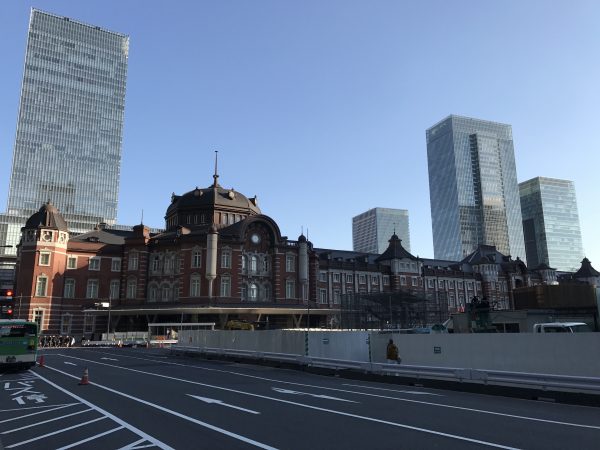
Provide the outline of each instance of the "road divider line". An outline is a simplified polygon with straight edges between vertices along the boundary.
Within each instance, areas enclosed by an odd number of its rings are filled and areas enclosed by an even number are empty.
[[[200,396],[190,394],[186,394],[188,395],[199,400],[209,404],[216,404],[222,406],[228,407],[246,412],[254,414],[260,414],[260,412],[255,411],[248,409],[225,403],[225,402],[218,400]]]
[[[58,407],[47,409],[33,413],[7,419],[0,421],[0,424],[25,418],[37,415],[46,413],[47,412],[53,411],[65,408],[77,404],[69,404],[67,405],[63,405]]]
[[[466,411],[524,420],[567,426],[600,430],[600,426],[558,421],[533,417],[516,415],[511,414],[445,404],[412,399],[393,397],[378,394],[314,385],[302,383],[279,380],[236,372],[219,369],[206,368],[204,367],[179,363],[158,361],[152,359],[136,357],[129,357],[131,358],[144,360],[159,363],[184,367],[229,374],[272,382],[335,391],[386,399],[404,402]],[[86,361],[102,364],[96,361],[77,358]],[[76,358],[68,355],[61,355],[67,357]],[[136,370],[122,367],[122,369],[131,370]]]
[[[7,448],[13,448],[33,442],[41,439],[68,431],[102,420],[106,419],[108,417],[103,416],[84,423],[81,423],[76,425],[43,435],[24,441],[4,447]]]
[[[268,396],[212,385],[145,371],[114,365],[109,366],[114,368],[157,377],[216,389],[274,401],[293,405],[315,410],[368,421],[378,423],[425,433],[473,443],[480,444],[496,448],[511,450],[516,448],[494,443],[466,437],[408,425],[360,415],[345,412],[296,402]],[[127,397],[131,396],[117,391],[94,383],[95,385]],[[49,368],[73,378],[77,377],[47,366]],[[97,361],[89,360],[90,362],[102,365],[110,365]],[[75,358],[87,361],[82,358]],[[146,402],[140,399],[141,402]],[[162,408],[158,405],[155,406]]]
[[[398,393],[403,393],[419,395],[444,396],[442,394],[438,394],[434,393],[417,391],[399,390],[382,388],[370,386],[366,386],[353,384],[343,383],[342,385],[346,386],[377,390],[393,392]]]
[[[146,441],[144,439],[140,439],[140,440],[134,442],[124,447],[122,447],[119,449],[117,450],[129,450],[137,448],[137,445],[142,443]]]
[[[90,383],[90,385],[106,390],[113,393],[138,402],[183,419],[236,439],[266,450],[277,450],[276,448],[251,439],[199,420],[150,402],[96,383]],[[55,371],[72,378],[78,379],[78,377],[53,367],[47,366],[45,368]],[[98,364],[110,366],[110,367],[123,369],[123,368],[115,365],[96,362]],[[144,373],[143,371],[134,370],[135,372]]]
[[[107,417],[116,422],[135,434],[151,442],[158,447],[165,450],[176,450],[171,447],[156,439],[146,433],[96,405],[72,393],[46,378],[32,371],[32,373],[38,378],[44,381],[50,385],[80,402],[88,406]],[[78,379],[79,377],[68,375],[74,378]],[[59,371],[60,373],[66,374],[65,372]]]
[[[17,428],[10,430],[4,431],[0,434],[8,434],[37,426],[66,418],[88,412],[93,410],[90,408],[85,410],[79,411],[66,415],[54,418],[28,425]]]
[[[38,406],[30,407],[16,408],[10,409],[0,410],[0,413],[4,412],[21,411],[33,409],[51,408],[57,406],[67,406],[76,405],[79,403],[71,403],[67,404],[57,404]]]
[[[99,438],[112,433],[120,430],[125,428],[122,426],[120,426],[115,428],[85,439],[79,441],[60,448],[56,450],[65,450],[82,444]],[[145,440],[141,440],[142,442]]]

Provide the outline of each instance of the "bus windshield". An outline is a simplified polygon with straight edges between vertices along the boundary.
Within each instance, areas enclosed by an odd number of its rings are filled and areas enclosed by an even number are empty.
[[[0,338],[17,337],[23,337],[33,335],[35,336],[37,329],[35,324],[0,324]]]

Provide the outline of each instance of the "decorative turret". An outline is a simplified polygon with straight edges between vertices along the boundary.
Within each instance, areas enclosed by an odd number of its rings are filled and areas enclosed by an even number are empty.
[[[586,256],[581,263],[581,267],[573,276],[573,278],[578,280],[583,281],[595,286],[600,286],[600,273],[593,268],[589,259]]]
[[[48,200],[39,210],[28,219],[24,227],[21,229],[22,235],[21,246],[28,246],[37,245],[38,242],[48,244],[55,244],[65,248],[69,237],[68,227],[66,222],[56,207]]]

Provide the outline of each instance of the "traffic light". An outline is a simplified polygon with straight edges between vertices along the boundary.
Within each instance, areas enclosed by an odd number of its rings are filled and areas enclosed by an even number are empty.
[[[0,289],[0,298],[11,299],[12,299],[13,295],[13,290],[11,289]]]
[[[0,318],[9,319],[13,317],[14,308],[13,291],[12,289],[0,289]]]

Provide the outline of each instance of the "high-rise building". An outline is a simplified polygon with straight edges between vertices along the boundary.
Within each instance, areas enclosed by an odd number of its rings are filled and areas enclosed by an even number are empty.
[[[572,181],[542,177],[537,177],[519,184],[521,206],[527,261],[531,267],[536,267],[542,263],[561,271],[576,271],[580,266],[584,256],[581,235],[575,189]]]
[[[353,250],[357,252],[373,253],[382,254],[389,246],[389,240],[394,233],[402,240],[402,245],[406,250],[410,252],[410,244],[409,221],[408,211],[403,209],[381,208],[377,207],[353,217],[352,222]]]
[[[470,254],[480,245],[494,245],[501,253],[526,260],[511,126],[499,123],[451,115],[426,131],[432,225],[435,259],[460,260]]]
[[[41,11],[32,8],[30,19],[7,209],[0,219],[0,244],[15,245],[19,242],[21,228],[29,217],[49,200],[63,213],[71,232],[78,233],[89,231],[101,221],[110,225],[116,222],[119,185],[125,94],[129,44],[128,36]]]

